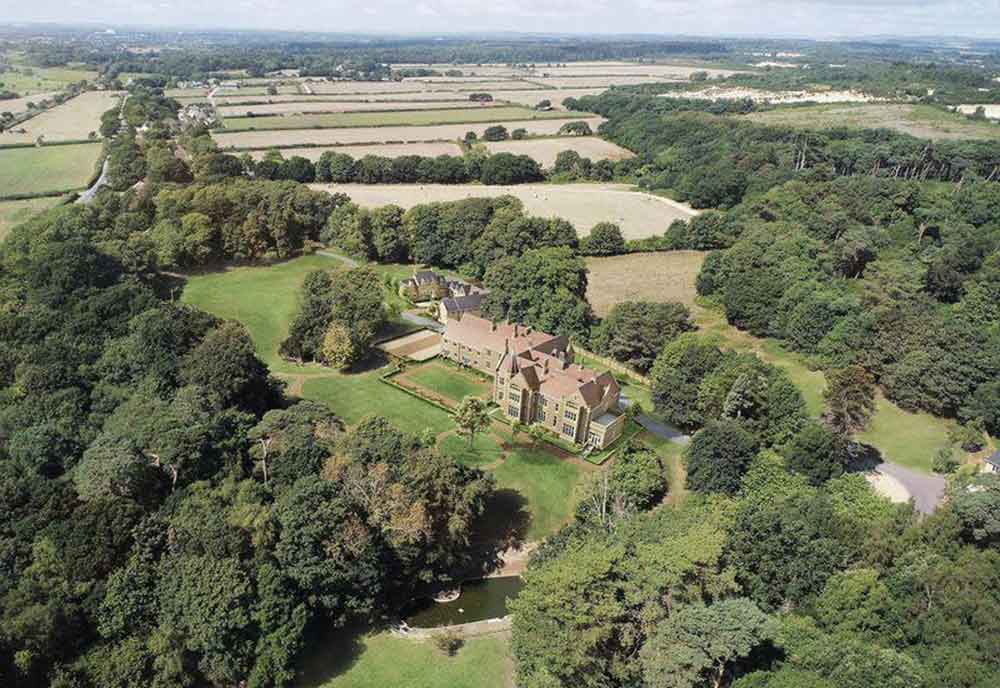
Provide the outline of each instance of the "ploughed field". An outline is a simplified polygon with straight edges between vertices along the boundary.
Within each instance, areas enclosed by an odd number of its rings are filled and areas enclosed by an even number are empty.
[[[529,214],[545,217],[561,217],[573,223],[581,237],[589,234],[591,228],[600,221],[617,223],[626,239],[637,239],[663,234],[673,220],[688,219],[698,213],[681,204],[658,196],[632,191],[628,186],[619,184],[530,184],[509,186],[457,185],[406,185],[314,184],[313,188],[326,190],[332,193],[345,193],[361,206],[370,207],[392,204],[407,208],[417,204],[435,201],[450,201],[476,197],[494,197],[502,195],[513,195],[521,200]]]

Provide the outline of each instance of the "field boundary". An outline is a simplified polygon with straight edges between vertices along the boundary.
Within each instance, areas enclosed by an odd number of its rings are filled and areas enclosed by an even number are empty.
[[[238,133],[250,131],[257,132],[311,130],[350,129],[369,129],[407,127],[430,127],[468,124],[473,125],[487,125],[502,124],[507,122],[545,121],[568,119],[576,120],[595,117],[592,113],[585,113],[566,111],[549,111],[557,114],[552,116],[522,116],[481,120],[435,121],[415,123],[350,124],[338,125],[313,125],[298,127],[252,127],[236,129],[231,129],[225,126],[225,120],[262,119],[269,117],[292,119],[296,116],[268,115],[256,117],[225,117],[222,121],[222,126],[214,130],[220,133]],[[475,108],[453,108],[446,111],[463,112],[469,110],[475,111]],[[376,113],[387,112],[422,112],[419,110],[399,110],[395,111],[375,111]],[[350,113],[321,113],[325,114],[352,114]],[[429,110],[433,112],[444,110]]]
[[[648,377],[641,374],[618,361],[592,352],[579,346],[574,346],[576,352],[582,355],[586,358],[591,359],[613,371],[620,374],[648,387],[652,386],[652,380]]]

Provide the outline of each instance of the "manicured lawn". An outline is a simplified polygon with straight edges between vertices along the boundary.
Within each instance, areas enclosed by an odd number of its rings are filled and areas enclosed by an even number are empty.
[[[224,124],[227,131],[282,129],[295,129],[341,127],[396,126],[407,125],[421,126],[442,124],[495,122],[538,119],[558,119],[585,116],[580,113],[560,111],[536,111],[530,108],[497,106],[479,109],[461,108],[433,110],[415,110],[305,114],[301,115],[224,118]]]
[[[453,428],[454,424],[448,413],[420,399],[410,395],[379,380],[382,369],[362,373],[340,374],[331,371],[327,374],[307,378],[302,388],[302,397],[325,403],[350,426],[370,415],[379,415],[386,418],[401,430],[418,435],[427,428],[438,434]]]
[[[314,254],[270,266],[255,266],[234,268],[229,270],[190,277],[184,291],[182,300],[223,318],[237,320],[245,325],[255,343],[258,354],[274,371],[291,370],[302,373],[302,368],[282,361],[277,352],[299,307],[299,289],[307,274],[316,269],[339,269],[344,264],[328,257]]]
[[[514,491],[524,500],[524,508],[530,513],[530,521],[525,536],[528,541],[536,541],[553,534],[569,521],[577,505],[577,485],[585,471],[598,469],[584,465],[579,459],[562,458],[543,445],[532,447],[524,435],[520,435],[518,443],[512,443],[510,428],[495,421],[490,432],[480,434],[470,450],[466,438],[455,435],[444,438],[438,446],[442,453],[470,466],[488,467],[496,479],[498,491]],[[504,453],[498,441],[506,443],[509,449]]]
[[[101,144],[95,143],[58,145],[35,147],[0,149],[0,198],[17,194],[69,191],[84,188],[96,170],[96,164],[101,152]]]
[[[447,657],[429,641],[419,641],[396,637],[388,633],[360,636],[352,644],[341,637],[327,641],[323,647],[314,649],[303,663],[300,678],[295,685],[301,688],[509,688],[511,684],[511,661],[506,633],[469,639],[454,657]]]
[[[456,434],[450,435],[441,440],[438,446],[440,452],[449,456],[465,465],[479,467],[492,465],[501,459],[504,453],[495,436],[487,432],[476,436],[471,446],[466,437]]]
[[[482,396],[490,392],[490,385],[486,381],[458,368],[439,361],[433,361],[407,370],[404,374],[407,379],[457,403],[468,396]]]

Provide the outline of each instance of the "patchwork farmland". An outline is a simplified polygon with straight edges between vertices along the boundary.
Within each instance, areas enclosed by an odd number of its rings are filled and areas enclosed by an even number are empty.
[[[339,113],[420,110],[449,109],[472,109],[491,108],[500,104],[496,102],[484,103],[466,100],[383,101],[374,102],[358,101],[330,101],[315,97],[303,96],[290,102],[263,103],[221,106],[216,108],[219,115],[225,118],[244,117],[251,113],[256,116],[275,115],[292,115],[322,113]]]
[[[409,155],[416,155],[428,157],[434,157],[442,155],[462,156],[462,149],[457,143],[449,142],[428,142],[424,143],[384,144],[295,148],[273,148],[253,150],[249,151],[252,157],[261,160],[270,150],[279,150],[284,157],[301,156],[315,162],[327,151],[347,154],[357,159],[369,155],[393,158]]]
[[[359,185],[313,184],[313,188],[325,190],[331,193],[344,193],[361,206],[370,207],[392,204],[407,208],[421,203],[458,200],[467,198],[511,195],[520,198],[529,214],[547,217],[561,217],[574,224],[581,236],[586,236],[595,224],[606,221],[618,224],[627,239],[637,239],[663,234],[672,221],[679,219],[685,220],[698,213],[684,205],[658,196],[631,191],[629,186],[617,184],[589,184],[493,186],[469,185]]]
[[[464,136],[467,131],[474,131],[479,137],[491,123],[455,124],[431,126],[395,126],[313,129],[293,129],[261,131],[214,132],[213,136],[221,148],[228,149],[258,149],[272,147],[305,146],[321,146],[372,143],[395,143],[441,141],[456,141]],[[512,131],[523,127],[529,135],[550,136],[557,134],[565,119],[549,119],[545,120],[522,120],[504,121],[503,125]],[[599,117],[573,118],[584,121],[594,130],[605,120]]]

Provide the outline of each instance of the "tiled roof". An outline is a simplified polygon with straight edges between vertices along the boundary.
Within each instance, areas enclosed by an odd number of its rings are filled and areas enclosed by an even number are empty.
[[[505,323],[494,323],[487,319],[466,313],[459,319],[449,319],[445,333],[445,338],[475,349],[489,348],[494,351],[503,352],[509,350],[519,352],[545,345],[565,338],[534,331],[521,325]]]
[[[472,310],[480,309],[484,294],[479,293],[475,293],[467,295],[450,298],[445,298],[441,302],[447,313],[463,313]]]

